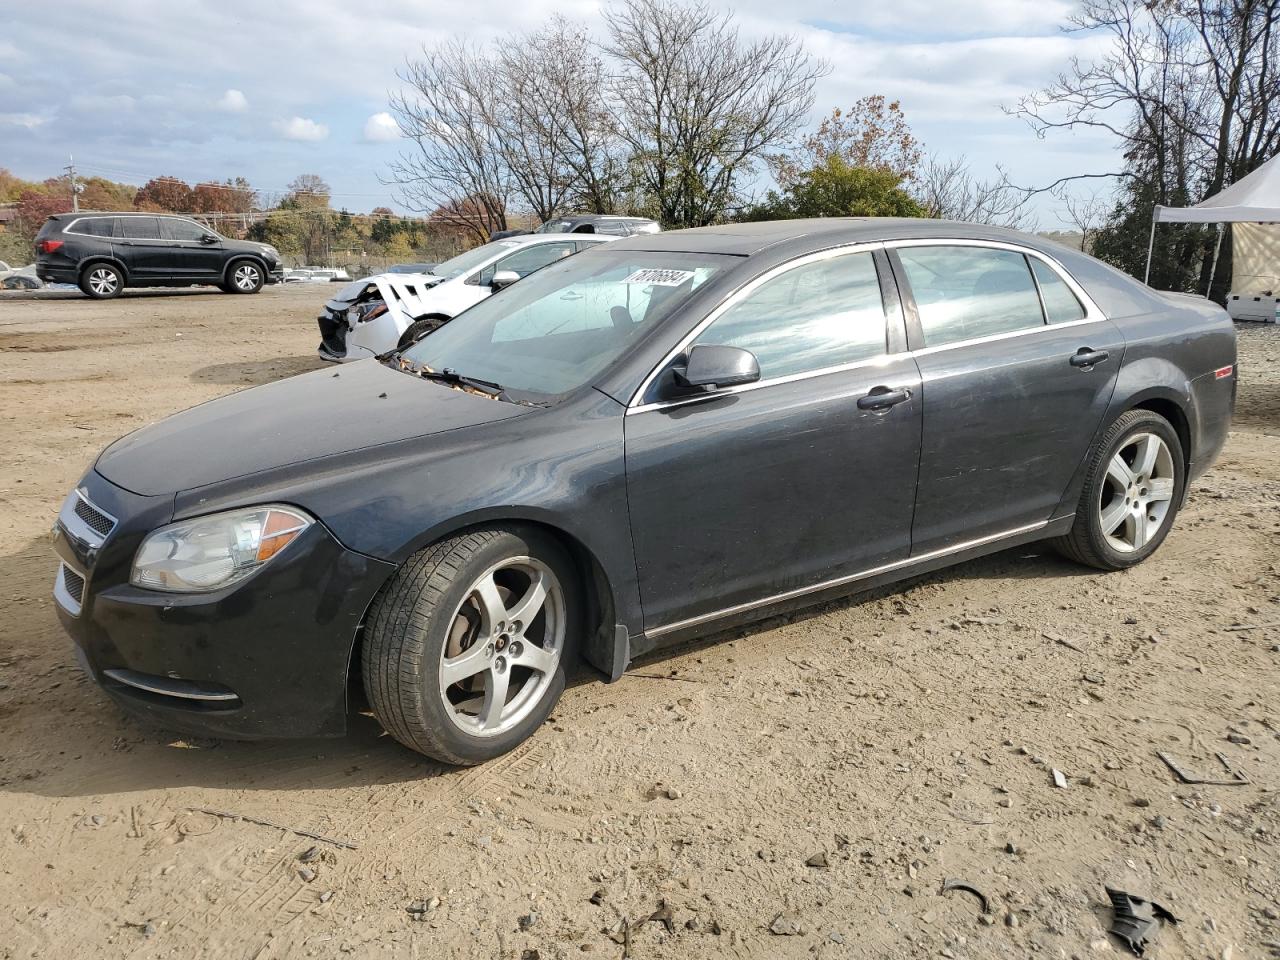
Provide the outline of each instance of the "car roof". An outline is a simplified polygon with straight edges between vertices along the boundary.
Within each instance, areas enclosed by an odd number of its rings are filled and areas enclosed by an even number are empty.
[[[739,223],[680,230],[630,237],[616,241],[622,250],[701,253],[750,256],[780,244],[788,244],[788,251],[798,254],[849,243],[912,239],[981,239],[1011,241],[1038,249],[1048,242],[1013,230],[985,225],[921,218],[852,218],[819,218]]]

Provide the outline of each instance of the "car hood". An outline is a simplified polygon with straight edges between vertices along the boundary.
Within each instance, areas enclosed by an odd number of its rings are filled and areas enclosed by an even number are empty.
[[[262,256],[271,256],[266,249],[267,244],[251,241],[228,238],[223,238],[222,243],[224,250],[231,252],[240,252],[253,253]]]
[[[104,450],[95,465],[98,472],[114,484],[139,495],[170,494],[267,470],[378,445],[474,426],[528,413],[532,409],[457,390],[388,368],[374,359],[346,365],[338,372],[323,370],[289,378],[210,401],[127,435]]]

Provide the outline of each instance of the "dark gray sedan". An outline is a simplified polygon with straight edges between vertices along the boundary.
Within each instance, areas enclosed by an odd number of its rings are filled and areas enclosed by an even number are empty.
[[[616,681],[633,658],[665,643],[1046,538],[1073,559],[1111,571],[1145,560],[1166,538],[1191,481],[1211,464],[1226,438],[1236,388],[1234,331],[1224,311],[1202,300],[1158,294],[1089,257],[1030,236],[990,228],[919,220],[818,220],[708,228],[624,239],[551,266],[477,305],[398,354],[280,381],[205,404],[127,436],[106,450],[67,499],[57,524],[57,605],[84,667],[120,704],[173,726],[229,737],[335,735],[346,729],[349,691],[362,682],[375,715],[402,744],[456,764],[484,761],[516,746],[547,717],[580,658]]]

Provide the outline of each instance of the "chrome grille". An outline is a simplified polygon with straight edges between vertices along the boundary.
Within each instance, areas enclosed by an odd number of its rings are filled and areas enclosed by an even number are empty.
[[[61,585],[68,598],[73,601],[77,608],[82,604],[85,583],[85,579],[66,564],[62,564],[60,573],[61,579]]]
[[[98,509],[82,497],[78,496],[74,505],[74,513],[91,529],[104,538],[111,532],[115,525],[114,519]]]

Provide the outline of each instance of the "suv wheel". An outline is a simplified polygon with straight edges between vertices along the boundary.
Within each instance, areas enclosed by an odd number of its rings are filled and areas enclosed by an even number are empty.
[[[412,749],[448,763],[471,765],[505,754],[529,737],[548,716],[564,689],[566,668],[574,662],[581,612],[577,577],[571,559],[555,540],[535,530],[484,528],[445,540],[414,554],[383,589],[370,608],[361,659],[364,686],[373,711],[390,735]]]
[[[92,264],[83,270],[80,276],[79,286],[83,293],[94,299],[108,299],[116,297],[123,290],[124,280],[122,272],[112,264],[99,262]]]
[[[253,294],[258,292],[263,286],[265,279],[262,268],[255,261],[241,260],[233,263],[228,272],[229,281],[226,286],[229,292],[244,294]]]

